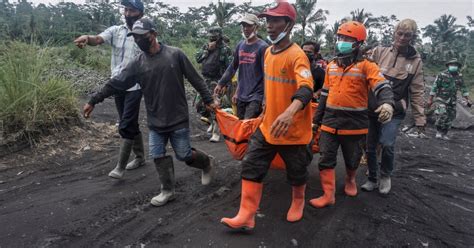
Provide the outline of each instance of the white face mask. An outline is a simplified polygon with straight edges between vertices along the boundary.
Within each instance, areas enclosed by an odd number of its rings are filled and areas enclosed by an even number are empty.
[[[288,33],[285,31],[284,31],[280,33],[275,40],[273,40],[269,37],[271,36],[267,36],[267,39],[274,45],[278,44],[280,41],[286,37]],[[284,30],[286,30],[288,27],[290,23],[288,23]]]
[[[256,26],[254,30],[252,33],[251,33],[249,37],[246,37],[243,31],[243,29],[241,33],[241,34],[243,38],[247,41],[248,41],[257,35]]]

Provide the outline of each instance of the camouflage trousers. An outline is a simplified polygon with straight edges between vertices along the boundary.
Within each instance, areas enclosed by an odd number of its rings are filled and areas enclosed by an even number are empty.
[[[436,107],[435,113],[436,115],[436,120],[435,125],[438,131],[444,134],[446,134],[451,127],[453,121],[456,117],[456,105],[447,104],[443,103],[438,103]]]
[[[215,118],[212,112],[206,109],[206,107],[198,93],[196,93],[196,98],[195,96],[194,102],[197,111],[201,116],[212,119],[214,120]],[[230,102],[231,97],[229,97],[230,93],[230,92],[229,88],[226,93],[218,99],[220,103],[220,107],[222,108],[226,108],[231,106],[231,100]],[[217,84],[217,80],[215,79],[214,79],[205,78],[205,81],[209,90],[212,95]]]

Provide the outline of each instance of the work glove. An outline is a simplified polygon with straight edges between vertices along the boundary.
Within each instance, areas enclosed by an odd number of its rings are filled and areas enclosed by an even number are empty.
[[[375,110],[375,113],[379,113],[378,117],[378,121],[382,123],[383,124],[387,123],[392,119],[393,113],[393,108],[390,104],[384,103]]]

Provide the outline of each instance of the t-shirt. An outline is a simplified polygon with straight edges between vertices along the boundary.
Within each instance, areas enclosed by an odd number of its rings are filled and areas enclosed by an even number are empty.
[[[292,98],[300,87],[306,87],[313,90],[313,79],[311,74],[309,61],[303,50],[297,44],[292,44],[290,47],[276,54],[272,53],[270,48],[266,50],[264,66],[265,84],[265,110],[263,120],[260,128],[267,142],[271,144],[280,145],[305,145],[310,143],[312,137],[311,124],[311,108],[310,104],[306,105],[304,109],[297,112],[293,118],[293,122],[289,128],[287,134],[276,138],[270,134],[272,125],[276,118],[286,110],[292,102]]]
[[[261,101],[263,100],[264,90],[264,80],[263,69],[265,50],[269,47],[267,43],[260,39],[258,39],[255,43],[248,45],[245,40],[239,42],[235,49],[232,62],[227,69],[219,82],[222,85],[226,85],[232,78],[238,70],[238,93],[237,97],[241,102]]]
[[[184,76],[200,94],[206,104],[210,103],[213,101],[210,93],[204,80],[195,69],[187,57],[179,48],[163,45],[161,45],[161,49],[158,54],[150,55],[143,52],[128,62],[120,65],[118,71],[104,87],[101,91],[93,96],[89,102],[91,104],[95,104],[102,101],[109,96],[125,90],[136,82],[138,82],[142,88],[147,112],[147,118],[149,129],[159,132],[168,132],[184,128],[189,127],[189,116],[184,81]]]

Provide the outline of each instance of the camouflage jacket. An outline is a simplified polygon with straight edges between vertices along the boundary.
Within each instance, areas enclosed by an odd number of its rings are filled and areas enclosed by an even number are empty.
[[[198,63],[202,64],[202,73],[204,77],[209,78],[216,79],[220,79],[223,74],[232,60],[232,51],[230,47],[223,42],[221,42],[215,50],[209,51],[207,43],[197,52],[195,56]]]
[[[452,105],[456,104],[457,92],[459,89],[464,97],[469,95],[466,85],[464,83],[463,78],[461,73],[454,75],[450,73],[447,70],[440,73],[433,84],[430,95],[435,96],[442,101],[447,104],[451,104]]]

